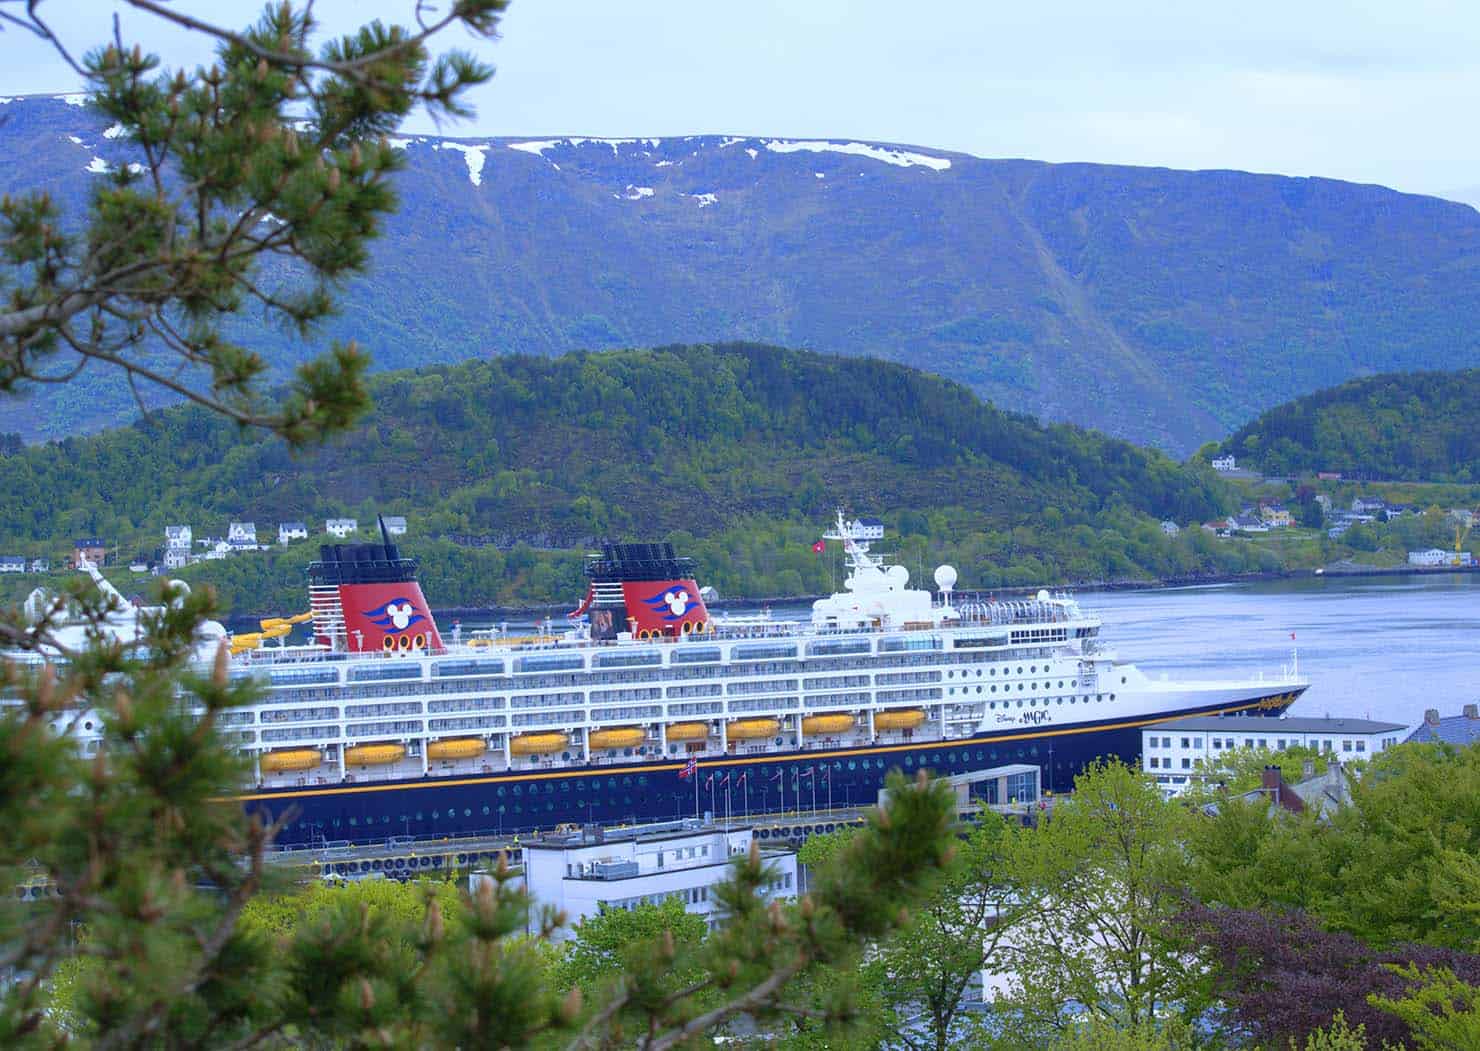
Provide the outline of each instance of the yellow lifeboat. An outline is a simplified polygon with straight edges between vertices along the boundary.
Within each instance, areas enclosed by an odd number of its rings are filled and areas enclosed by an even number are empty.
[[[474,758],[483,754],[486,749],[485,742],[479,738],[453,738],[431,742],[427,748],[428,759],[443,760],[450,760]]]
[[[779,721],[771,718],[741,719],[727,725],[727,735],[729,739],[740,740],[756,739],[774,736],[779,730]]]
[[[533,733],[517,735],[511,738],[509,745],[511,753],[515,755],[527,755],[549,753],[564,748],[568,742],[568,737],[565,733],[551,732]]]
[[[385,765],[399,761],[406,755],[406,749],[403,744],[371,744],[356,746],[345,749],[344,760],[347,765]]]
[[[308,748],[274,750],[263,754],[259,758],[260,770],[265,773],[276,773],[308,770],[318,766],[323,759],[320,750]]]
[[[926,720],[926,713],[921,709],[897,709],[877,712],[874,717],[875,729],[886,730],[913,729],[919,727]]]
[[[805,717],[802,722],[802,729],[804,734],[811,736],[843,733],[851,729],[854,725],[854,717],[847,713],[828,713]]]
[[[623,727],[595,731],[591,732],[588,739],[591,747],[603,749],[633,747],[641,744],[645,739],[645,734],[642,729],[635,727]]]
[[[666,739],[671,742],[682,741],[701,741],[706,739],[709,734],[708,724],[703,722],[681,722],[668,725],[665,730]]]

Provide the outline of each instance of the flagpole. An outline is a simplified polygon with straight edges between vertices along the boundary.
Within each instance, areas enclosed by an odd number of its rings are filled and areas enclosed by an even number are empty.
[[[699,787],[698,766],[696,765],[693,773],[695,797],[695,815],[696,821],[700,816]]]

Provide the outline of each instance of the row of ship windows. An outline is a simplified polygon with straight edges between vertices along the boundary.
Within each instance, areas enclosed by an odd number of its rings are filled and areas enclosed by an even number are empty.
[[[811,706],[845,705],[869,703],[870,698],[884,704],[901,700],[940,699],[941,691],[936,688],[925,690],[878,690],[874,698],[864,691],[840,691],[836,693],[808,694],[807,703]],[[801,707],[801,698],[793,694],[776,695],[776,690],[796,690],[796,679],[767,683],[768,696],[730,702],[730,712],[755,712],[770,708],[789,709]],[[288,708],[284,709],[263,709],[259,719],[267,725],[282,722],[317,722],[340,717],[336,708]],[[383,718],[394,715],[421,715],[421,702],[403,702],[390,705],[347,705],[344,718]],[[603,722],[615,719],[658,718],[664,713],[660,705],[640,705],[615,708],[592,708],[591,721]],[[567,708],[544,712],[516,712],[511,725],[533,725],[565,719],[574,714],[579,722],[586,718],[584,712]],[[485,711],[502,707],[502,697],[492,697],[483,703],[452,708],[444,702],[431,702],[425,709],[430,713],[457,711]],[[670,715],[704,715],[725,710],[720,702],[667,706]],[[254,712],[225,712],[218,719],[226,728],[252,724]],[[660,700],[658,691],[632,691],[635,696],[616,697],[621,700]],[[263,731],[263,740],[302,740],[302,734],[284,737],[274,731]],[[580,703],[580,695],[568,697],[560,694],[565,703]],[[501,717],[487,725],[504,725]],[[555,708],[554,701],[536,708]]]
[[[398,681],[374,683],[355,681],[355,686],[339,686],[332,670],[317,670],[304,672],[272,673],[276,692],[292,693],[294,700],[340,700],[376,697],[532,689],[688,679],[737,678],[783,673],[857,670],[857,659],[830,658],[815,660],[758,661],[742,665],[721,665],[706,667],[668,667],[572,673],[483,677],[452,680],[421,680],[417,666],[405,665],[404,670],[417,673],[397,677]],[[994,653],[945,653],[907,654],[870,659],[867,667],[878,668],[929,665],[993,663],[1044,655],[1032,648]]]
[[[524,709],[566,706],[587,703],[581,692],[570,691],[517,697],[509,701],[502,697],[476,697],[459,700],[436,700],[425,703],[429,713],[497,710],[505,708]],[[266,723],[317,721],[339,717],[335,707],[264,708],[260,709],[259,722]],[[344,709],[344,718],[361,718],[422,713],[422,702],[411,701],[364,705],[347,705]],[[798,690],[798,679],[784,679],[730,684],[729,693],[733,696],[794,691]],[[590,702],[662,700],[665,691],[655,688],[591,691]],[[856,675],[803,680],[805,691],[869,685],[870,676]],[[874,677],[879,685],[940,682],[940,672],[882,674]],[[698,687],[669,687],[666,694],[671,698],[720,695],[720,683]],[[251,711],[227,712],[222,725],[245,725],[254,721]]]

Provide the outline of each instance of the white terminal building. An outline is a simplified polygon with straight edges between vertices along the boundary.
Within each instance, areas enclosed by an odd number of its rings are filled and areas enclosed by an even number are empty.
[[[608,909],[631,909],[645,903],[656,905],[676,897],[689,913],[703,916],[712,928],[718,921],[714,887],[729,877],[731,860],[750,852],[754,829],[748,826],[703,824],[690,820],[617,829],[589,829],[563,836],[548,836],[523,844],[525,886],[537,905],[548,905],[566,913],[568,924],[557,933],[557,939],[569,938],[576,922]],[[797,859],[794,851],[768,848],[762,850],[763,863],[775,870],[775,879],[767,888],[768,897],[791,898],[797,894]],[[472,890],[488,876],[473,875]]]
[[[1398,743],[1406,733],[1405,725],[1361,719],[1336,718],[1235,716],[1186,717],[1151,724],[1142,729],[1142,768],[1170,796],[1179,795],[1194,781],[1204,778],[1207,770],[1216,768],[1229,753],[1237,749],[1267,749],[1276,752],[1299,746],[1337,757],[1343,762],[1366,759]]]

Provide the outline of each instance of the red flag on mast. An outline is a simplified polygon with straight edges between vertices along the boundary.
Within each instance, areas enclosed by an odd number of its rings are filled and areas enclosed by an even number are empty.
[[[820,539],[812,545],[813,552],[819,554],[825,552],[825,539]]]

